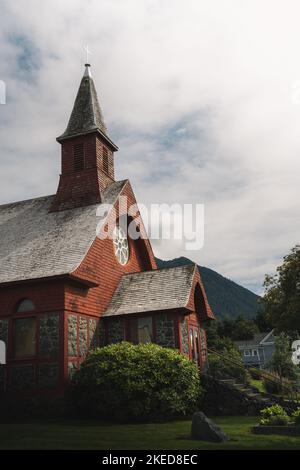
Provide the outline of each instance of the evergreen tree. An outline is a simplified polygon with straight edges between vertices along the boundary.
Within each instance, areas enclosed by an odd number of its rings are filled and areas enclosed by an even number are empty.
[[[277,273],[273,276],[266,276],[264,285],[265,287],[265,294],[263,298],[263,302],[266,308],[267,320],[276,328],[277,332],[285,332],[295,334],[296,331],[300,332],[300,245],[296,245],[284,259],[283,264],[277,268]]]

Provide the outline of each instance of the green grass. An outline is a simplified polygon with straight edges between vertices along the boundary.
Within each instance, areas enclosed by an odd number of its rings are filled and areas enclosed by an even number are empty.
[[[258,391],[264,393],[262,392],[266,392],[264,385],[262,380],[251,379],[250,381],[250,385],[255,387]]]
[[[100,423],[87,421],[75,422],[68,421],[54,422],[0,423],[0,450],[25,449],[87,449],[116,450],[139,449],[145,450],[162,449],[168,450],[195,449],[300,449],[300,437],[272,436],[256,436],[251,433],[251,427],[257,423],[258,418],[252,417],[219,417],[214,420],[230,437],[231,441],[221,444],[215,444],[193,440],[189,438],[191,422],[187,420],[158,424],[128,425],[104,425]]]

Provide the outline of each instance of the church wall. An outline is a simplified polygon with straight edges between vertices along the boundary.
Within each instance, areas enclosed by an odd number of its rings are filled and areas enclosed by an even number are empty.
[[[190,353],[189,348],[189,338],[188,323],[188,319],[184,317],[180,319],[179,328],[180,326],[181,349],[181,352],[184,354],[189,356]]]
[[[102,171],[103,172],[99,173],[99,178],[101,179],[100,183],[100,187],[101,189],[106,187],[110,180],[114,180],[115,175],[114,174],[114,154],[103,141],[100,137],[96,137],[96,153],[97,165]],[[104,167],[103,160],[105,149],[104,151],[105,148],[107,153],[108,159],[108,173],[107,176],[104,172]]]
[[[122,276],[127,273],[136,272],[156,268],[155,260],[148,241],[140,241],[129,240],[130,250],[130,257],[128,263],[122,267],[117,260],[114,251],[113,241],[109,238],[105,239],[96,238],[84,260],[74,274],[98,282],[99,286],[91,288],[83,287],[71,283],[65,284],[64,290],[65,298],[65,336],[64,371],[65,381],[81,363],[89,349],[107,343],[107,334],[110,334],[110,342],[115,342],[125,339],[121,334],[122,327],[118,324],[112,329],[106,329],[103,321],[99,321],[101,316],[106,309],[117,286]],[[123,188],[123,195],[127,196],[130,205],[135,203],[135,199],[129,183]],[[119,211],[117,202],[116,207],[117,214]]]
[[[110,238],[104,239],[96,238],[84,260],[74,274],[92,279],[99,283],[98,287],[88,289],[80,288],[70,285],[66,286],[65,295],[65,309],[70,312],[75,312],[88,315],[101,316],[106,309],[117,286],[122,276],[127,273],[138,272],[152,269],[156,269],[156,263],[148,240],[139,240],[135,241],[129,238],[130,256],[128,263],[124,266],[120,265],[115,256],[113,242]],[[124,188],[122,194],[128,197],[129,205],[136,203],[130,184],[128,183]],[[118,202],[115,209],[119,214]]]
[[[122,318],[118,318],[110,320],[106,323],[106,332],[107,344],[112,344],[121,342],[127,339],[126,336],[126,324],[124,319]]]
[[[70,208],[101,202],[101,198],[100,191],[104,191],[108,185],[114,181],[114,155],[111,149],[95,132],[90,134],[74,137],[63,142],[61,151],[62,157],[61,173],[58,190],[52,210],[64,210]],[[74,146],[82,143],[84,150],[84,169],[80,171],[74,171]],[[107,169],[105,168],[103,155],[105,150],[107,153]]]
[[[207,359],[207,345],[205,328],[205,324],[200,320],[199,316],[196,312],[192,312],[192,313],[183,317],[183,315],[179,320],[180,344],[180,349],[182,353],[186,355],[191,359],[192,359],[191,343],[190,336],[191,329],[196,328],[198,332],[199,340],[200,366],[202,370],[206,367]]]
[[[197,311],[201,318],[201,321],[205,321],[211,319],[215,319],[210,307],[202,280],[201,276],[198,269],[196,269],[191,289],[190,296],[187,306],[190,310]],[[196,292],[197,302],[196,300],[197,306],[195,303],[195,294]]]
[[[28,298],[32,300],[35,306],[37,312],[44,312],[49,311],[62,310],[64,306],[64,287],[62,282],[54,281],[48,281],[46,282],[24,283],[23,284],[5,287],[0,288],[0,318],[9,316],[15,313],[18,302],[24,298]]]
[[[84,359],[89,350],[93,349],[99,345],[98,332],[98,318],[85,315],[81,315],[74,313],[65,315],[65,370],[65,379],[71,376],[76,369]]]
[[[159,345],[165,347],[171,348],[175,348],[176,325],[177,315],[175,318],[172,316],[162,313],[164,314],[154,315],[155,327],[155,342]]]
[[[47,282],[30,283],[12,287],[0,288],[0,338],[7,343],[7,366],[1,367],[0,382],[0,390],[4,391],[21,393],[25,395],[38,391],[59,390],[63,384],[63,324],[64,290],[62,282]],[[28,318],[35,318],[36,323],[35,334],[35,354],[29,357],[16,358],[14,350],[14,321]],[[31,312],[16,312],[17,306],[23,298],[29,298],[36,308]]]

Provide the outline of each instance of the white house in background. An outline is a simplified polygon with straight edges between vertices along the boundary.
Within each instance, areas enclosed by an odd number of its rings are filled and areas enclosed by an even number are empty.
[[[274,353],[275,349],[275,341],[274,330],[263,333],[259,333],[254,335],[253,339],[249,340],[237,341],[235,343],[238,347],[242,355],[243,361],[245,366],[249,367],[253,366],[258,368],[263,369],[269,361]]]

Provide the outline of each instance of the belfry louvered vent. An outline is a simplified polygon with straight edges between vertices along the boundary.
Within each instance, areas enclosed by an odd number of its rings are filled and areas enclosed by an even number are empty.
[[[75,145],[74,145],[73,149],[74,161],[74,171],[78,172],[83,170],[84,168],[84,147],[83,143]]]
[[[104,146],[103,149],[103,170],[107,175],[109,172],[109,160],[108,151]]]

